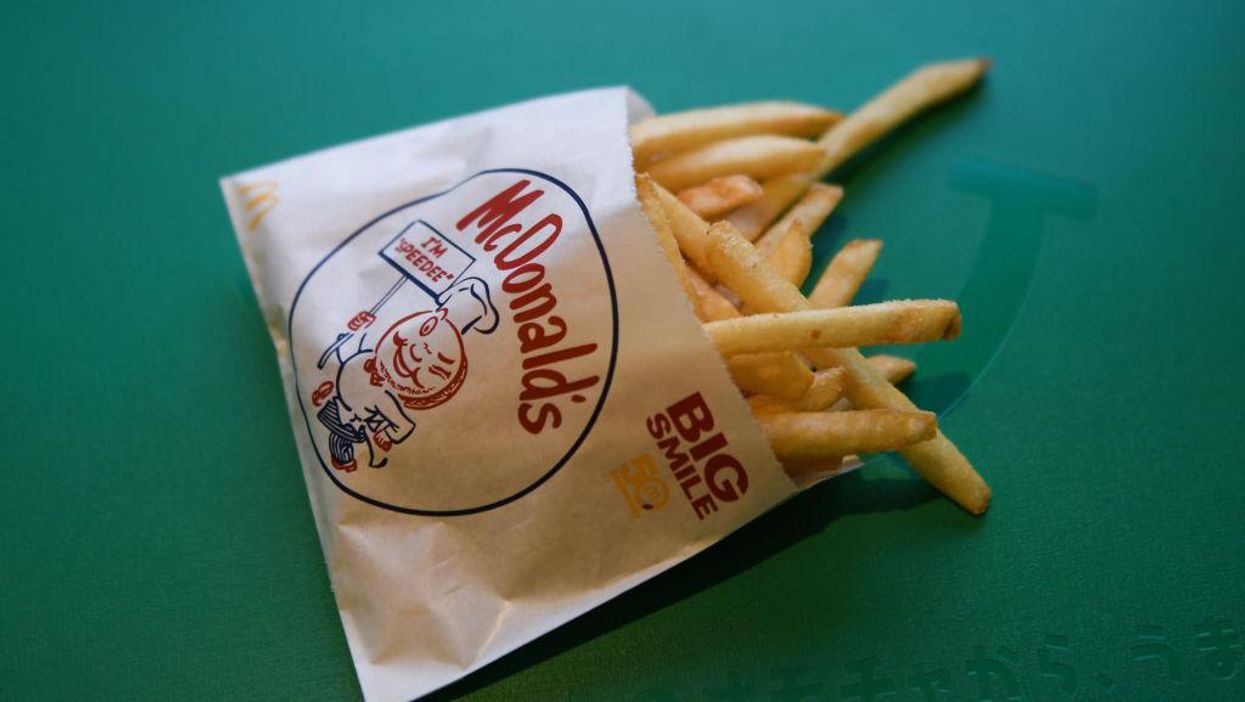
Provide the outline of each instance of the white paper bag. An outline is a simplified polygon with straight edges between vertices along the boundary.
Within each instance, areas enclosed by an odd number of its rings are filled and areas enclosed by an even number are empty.
[[[652,112],[634,93],[617,87],[557,96],[445,121],[310,154],[226,178],[221,183],[247,266],[279,357],[292,422],[324,553],[362,690],[368,700],[408,700],[439,688],[698,552],[797,491],[773,455],[695,317],[636,202],[626,125]]]

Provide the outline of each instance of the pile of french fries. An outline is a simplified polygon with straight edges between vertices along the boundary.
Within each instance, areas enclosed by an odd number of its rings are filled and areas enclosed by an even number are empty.
[[[986,512],[992,491],[954,444],[939,431],[935,414],[919,410],[895,385],[915,371],[913,361],[887,355],[863,356],[857,347],[955,339],[962,321],[955,301],[907,300],[852,306],[851,302],[882,249],[879,240],[851,240],[838,252],[806,297],[801,291],[811,268],[813,235],[845,195],[841,187],[820,182],[855,154],[921,111],[961,94],[975,85],[989,68],[989,60],[973,59],[933,64],[918,69],[847,116],[822,108],[793,102],[764,102],[697,110],[655,117],[631,126],[638,197],[687,296],[782,464],[798,484],[835,472],[861,452],[899,451],[917,473],[973,515]]]

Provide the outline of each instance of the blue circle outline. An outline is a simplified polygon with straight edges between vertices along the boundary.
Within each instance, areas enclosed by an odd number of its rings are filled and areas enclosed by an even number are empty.
[[[324,256],[305,276],[291,303],[287,324],[290,360],[295,392],[313,450],[323,471],[340,490],[368,504],[400,513],[424,516],[462,516],[480,513],[501,507],[525,496],[541,486],[560,470],[579,449],[598,419],[610,389],[617,358],[619,330],[619,318],[616,289],[608,258],[599,234],[587,207],[578,194],[562,181],[550,175],[535,170],[519,168],[497,168],[480,171],[439,192],[397,206],[377,216],[351,234]],[[546,472],[528,486],[505,498],[477,507],[449,510],[427,510],[392,505],[357,492],[342,483],[325,464],[316,443],[299,387],[293,328],[292,323],[297,304],[306,285],[322,266],[359,235],[378,222],[402,210],[448,194],[477,177],[499,173],[514,173],[537,177],[557,185],[575,201],[585,218],[602,262],[610,296],[612,334],[609,362],[600,397],[585,427],[564,455]]]

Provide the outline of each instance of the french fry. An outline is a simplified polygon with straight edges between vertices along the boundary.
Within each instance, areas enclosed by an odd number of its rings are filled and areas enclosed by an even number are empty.
[[[807,299],[815,308],[835,308],[849,305],[880,254],[883,243],[879,240],[854,240],[849,242],[838,252],[824,271]]]
[[[694,267],[686,267],[686,273],[693,292],[694,305],[702,321],[713,321],[736,318],[741,316],[740,311],[697,271]]]
[[[899,357],[884,355],[873,355],[865,358],[867,362],[892,385],[897,385],[912,374],[916,370],[916,365],[913,361]],[[845,398],[839,398],[828,408],[832,411],[851,409],[851,403]]]
[[[809,174],[790,174],[766,180],[761,184],[763,193],[760,199],[753,203],[735,210],[726,219],[736,228],[738,232],[750,241],[756,240],[776,218],[784,212],[815,180]]]
[[[769,394],[754,395],[746,399],[754,414],[769,412],[813,412],[826,410],[842,396],[845,383],[845,374],[841,368],[830,368],[814,372],[813,382],[801,398],[791,401]]]
[[[756,417],[774,452],[779,458],[809,459],[842,456],[849,453],[895,450],[932,439],[938,430],[935,413],[915,410],[868,409],[837,412],[810,412],[764,413]]]
[[[842,199],[843,191],[839,186],[815,184],[809,188],[804,196],[777,222],[766,231],[756,242],[756,246],[768,259],[777,272],[797,286],[802,285],[810,270],[812,261],[812,236]]]
[[[676,277],[686,296],[698,313],[702,317],[698,308],[698,298],[688,277],[687,268],[664,211],[655,184],[647,174],[639,174],[636,178],[637,195],[643,210],[654,229],[663,252],[674,270]]]
[[[746,398],[746,401],[752,413],[757,416],[763,414],[802,411],[794,408],[794,403],[772,395],[762,394],[756,394]],[[809,410],[812,411],[823,411],[821,410]]]
[[[817,183],[809,187],[803,197],[777,222],[755,241],[756,248],[768,257],[793,230],[809,240],[842,199],[844,190],[838,186]]]
[[[826,150],[826,157],[811,172],[787,175],[761,184],[765,193],[760,200],[731,214],[729,219],[749,241],[755,240],[769,223],[794,202],[808,185],[824,178],[859,151],[908,119],[933,106],[946,101],[966,91],[978,82],[991,65],[989,59],[969,59],[928,65],[918,69],[890,87],[826,131],[817,142]]]
[[[817,144],[798,138],[768,135],[757,135],[717,142],[656,162],[647,169],[654,180],[673,191],[697,185],[719,176],[735,174],[742,174],[761,179],[813,169],[824,160],[825,154]]]
[[[867,357],[867,362],[892,385],[897,385],[914,373],[917,365],[911,360],[895,356],[879,354]]]
[[[992,64],[988,59],[976,58],[931,64],[919,68],[872,99],[826,132],[817,142],[825,149],[825,157],[813,173],[813,180],[821,180],[856,153],[920,112],[946,101],[966,91],[977,83]]]
[[[710,274],[705,254],[705,246],[709,224],[697,215],[675,196],[659,184],[653,183],[671,230],[682,252],[699,270],[708,281]]]
[[[785,312],[810,309],[811,305],[790,282],[775,274],[752,245],[724,221],[711,227],[706,253],[720,279],[740,296],[745,303],[758,310]],[[958,449],[939,431],[932,439],[906,447],[901,453],[918,474],[969,512],[980,516],[988,507],[991,494],[990,488]],[[846,396],[854,406],[864,409],[894,409],[911,411],[916,409],[909,399],[892,385],[855,349],[828,349],[809,349],[803,354],[819,368],[841,366],[847,374]]]
[[[814,372],[814,381],[805,395],[796,403],[799,411],[820,411],[826,409],[841,397],[844,391],[846,382],[846,373],[840,368],[829,368]]]
[[[690,150],[716,141],[758,134],[774,134],[801,137],[813,137],[821,134],[829,127],[842,118],[841,114],[824,108],[793,102],[772,101],[748,103],[674,113],[645,120],[632,126],[630,130],[634,162],[641,167],[648,164],[654,157]]]
[[[801,361],[792,353],[764,354],[769,361],[766,368],[756,368],[757,356],[742,356],[737,359],[728,359],[728,368],[737,386],[746,391],[763,394],[797,398],[807,390],[811,391],[810,383],[816,385],[816,379],[805,363]],[[737,318],[741,316],[739,310],[692,267],[686,267],[687,276],[693,290],[694,300],[693,305],[702,321],[710,321]],[[754,367],[746,367],[750,360]]]
[[[830,347],[841,348],[954,339],[959,334],[961,322],[958,306],[954,302],[945,300],[906,300],[826,310],[807,309],[793,312],[760,314],[706,323],[704,328],[720,354],[727,356],[738,354],[790,351]]]
[[[701,185],[679,191],[675,196],[699,216],[706,219],[715,219],[726,213],[739,207],[756,201],[764,194],[760,184],[748,176],[736,174],[714,178]]]
[[[769,263],[780,275],[796,285],[802,285],[811,269],[812,261],[812,241],[802,230],[798,222],[791,222],[786,231],[768,253]]]
[[[815,381],[815,376],[806,364],[790,353],[741,354],[727,359],[727,367],[732,379],[741,390],[797,401],[805,396]]]

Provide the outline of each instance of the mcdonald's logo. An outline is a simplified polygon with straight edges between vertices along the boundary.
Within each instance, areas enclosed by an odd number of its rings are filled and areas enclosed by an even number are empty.
[[[246,198],[242,208],[251,216],[246,226],[248,231],[253,231],[265,215],[276,207],[279,202],[277,194],[277,183],[273,181],[258,181],[258,182],[241,185],[238,190],[242,196]]]

